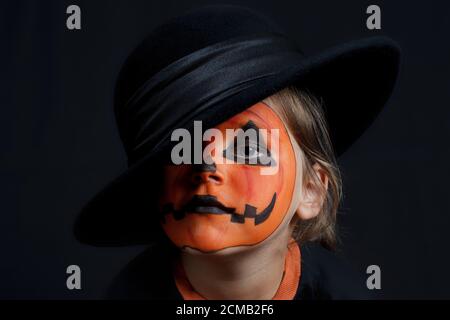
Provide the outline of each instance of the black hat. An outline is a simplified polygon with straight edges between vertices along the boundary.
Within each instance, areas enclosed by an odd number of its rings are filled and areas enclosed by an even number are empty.
[[[114,108],[119,132],[128,157],[128,170],[108,185],[87,204],[77,219],[75,226],[76,237],[82,242],[94,245],[109,246],[149,243],[161,234],[156,206],[159,187],[159,165],[169,149],[171,132],[178,127],[192,130],[193,120],[201,120],[204,129],[213,127],[267,97],[288,86],[295,86],[308,91],[322,100],[333,146],[337,156],[341,155],[364,131],[373,121],[388,99],[396,81],[399,63],[400,51],[396,43],[386,37],[374,37],[351,42],[335,47],[313,56],[306,55],[284,35],[282,31],[264,17],[248,9],[234,6],[207,6],[174,19],[154,30],[131,54],[126,61],[117,80]]]

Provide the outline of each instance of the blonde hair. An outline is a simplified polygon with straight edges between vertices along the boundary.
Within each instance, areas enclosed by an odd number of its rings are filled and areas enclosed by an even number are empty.
[[[265,99],[264,102],[270,106],[277,105],[282,117],[298,144],[303,154],[303,186],[308,181],[312,180],[325,197],[321,210],[316,217],[308,220],[297,220],[293,236],[300,244],[306,241],[318,241],[324,246],[331,249],[335,249],[337,243],[336,226],[336,216],[342,196],[342,182],[341,177],[329,135],[324,113],[321,102],[315,97],[307,92],[293,87],[288,87]],[[328,189],[323,185],[313,168],[313,164],[318,164],[324,171],[328,178]]]

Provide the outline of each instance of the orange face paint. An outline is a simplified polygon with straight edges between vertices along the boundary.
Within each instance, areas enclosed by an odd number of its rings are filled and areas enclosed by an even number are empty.
[[[273,110],[263,103],[258,103],[215,127],[225,135],[226,129],[234,129],[245,128],[250,123],[258,128],[267,130],[267,140],[257,144],[266,144],[269,153],[278,166],[277,174],[262,176],[259,164],[226,163],[218,157],[225,157],[224,151],[229,147],[217,145],[212,154],[213,165],[194,165],[186,164],[164,166],[164,185],[160,199],[160,207],[162,214],[162,228],[174,244],[181,248],[190,247],[205,252],[210,252],[232,247],[246,245],[254,245],[264,240],[278,228],[290,206],[295,184],[296,170],[296,159],[289,135],[283,122]],[[271,129],[279,129],[279,147],[271,149]],[[259,154],[252,149],[243,148],[243,153],[251,155]]]

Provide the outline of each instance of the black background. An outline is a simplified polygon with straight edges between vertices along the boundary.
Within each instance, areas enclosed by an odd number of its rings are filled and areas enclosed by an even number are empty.
[[[344,199],[339,220],[342,242],[340,253],[363,273],[369,264],[380,265],[382,273],[382,290],[377,293],[380,298],[450,298],[450,257],[448,236],[450,232],[449,178],[450,98],[450,4],[445,2],[369,1],[184,1],[88,1],[72,0],[68,1],[10,1],[1,3],[1,103],[0,126],[1,155],[0,160],[0,298],[43,299],[51,298],[74,299],[100,298],[111,279],[142,247],[116,248],[94,248],[77,243],[72,232],[73,219],[85,202],[103,186],[126,168],[126,159],[117,134],[112,109],[112,97],[114,82],[122,62],[148,31],[166,19],[203,4],[220,3],[241,4],[258,10],[273,18],[310,54],[345,41],[373,35],[388,35],[399,42],[403,50],[403,61],[398,85],[388,105],[371,127],[339,161],[344,178]],[[82,290],[69,291],[66,287],[66,266],[78,264],[82,271]],[[74,3],[81,7],[82,30],[70,31],[66,28],[66,7]],[[366,28],[366,7],[374,3],[381,7],[382,30],[372,31]]]

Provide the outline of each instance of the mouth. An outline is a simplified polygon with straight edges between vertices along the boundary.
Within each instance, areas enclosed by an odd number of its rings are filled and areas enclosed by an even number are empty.
[[[188,204],[183,207],[183,212],[200,213],[224,214],[230,214],[234,212],[236,208],[228,207],[219,202],[215,196],[209,195],[195,195],[192,199]]]
[[[189,210],[186,212],[193,213],[205,213],[220,214],[224,214],[229,213],[216,206],[196,206],[194,207],[193,207]]]
[[[164,205],[161,211],[161,219],[164,224],[165,222],[165,215],[172,213],[175,220],[180,220],[186,217],[187,214],[215,214],[219,215],[228,214],[231,216],[231,222],[236,223],[245,223],[246,218],[254,219],[254,224],[257,225],[268,219],[275,205],[276,199],[276,194],[275,192],[268,206],[259,213],[257,213],[256,207],[255,207],[246,203],[244,213],[240,213],[236,212],[236,208],[226,206],[219,201],[218,201],[216,197],[212,195],[196,195],[186,204],[182,208],[178,210],[175,209],[173,203],[168,203]]]

